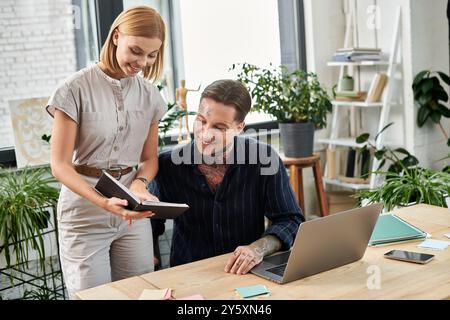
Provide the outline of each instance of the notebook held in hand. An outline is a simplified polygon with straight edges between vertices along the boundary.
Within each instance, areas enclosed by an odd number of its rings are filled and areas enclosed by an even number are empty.
[[[166,202],[142,201],[126,187],[112,176],[106,172],[103,172],[96,185],[95,184],[95,189],[102,195],[109,198],[114,197],[127,200],[128,204],[127,209],[135,211],[152,211],[156,215],[151,218],[170,219],[174,219],[190,207],[186,204],[170,203]]]

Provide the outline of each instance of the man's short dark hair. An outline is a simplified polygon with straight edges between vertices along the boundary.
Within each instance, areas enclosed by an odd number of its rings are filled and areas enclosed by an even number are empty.
[[[246,116],[250,110],[251,106],[251,97],[246,87],[240,82],[236,80],[225,79],[215,81],[206,87],[202,93],[201,99],[208,98],[213,100],[217,102],[232,106],[236,111],[235,121],[240,122],[244,121]]]

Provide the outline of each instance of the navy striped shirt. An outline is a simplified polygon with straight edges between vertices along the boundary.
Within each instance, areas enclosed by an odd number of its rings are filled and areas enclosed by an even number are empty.
[[[194,142],[163,153],[159,156],[159,171],[154,181],[149,187],[149,191],[158,196],[161,201],[187,203],[190,208],[174,220],[174,226],[172,242],[170,264],[174,266],[230,252],[240,245],[248,245],[265,235],[273,235],[282,241],[282,250],[286,250],[292,246],[298,228],[304,218],[289,183],[286,171],[278,155],[270,146],[248,138],[236,137],[232,155],[233,163],[229,165],[225,174],[215,193],[211,191],[204,176],[197,168],[199,153]],[[151,219],[154,232],[161,230],[164,220]],[[273,223],[264,231],[264,215]]]

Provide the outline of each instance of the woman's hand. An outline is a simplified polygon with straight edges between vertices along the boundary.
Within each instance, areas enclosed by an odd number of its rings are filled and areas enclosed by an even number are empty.
[[[159,202],[159,199],[155,196],[148,192],[146,184],[143,181],[139,180],[134,180],[131,185],[129,189],[137,196],[138,196],[141,201],[146,201],[146,200]]]
[[[254,247],[250,246],[241,246],[237,247],[228,260],[225,268],[225,272],[227,272],[240,275],[248,273],[253,267],[259,264],[262,260],[264,256],[263,252]]]
[[[105,204],[103,208],[111,213],[116,215],[120,217],[124,220],[129,220],[129,221],[142,219],[154,216],[154,213],[150,211],[133,211],[125,209],[128,204],[128,200],[121,199],[114,197],[107,199]]]

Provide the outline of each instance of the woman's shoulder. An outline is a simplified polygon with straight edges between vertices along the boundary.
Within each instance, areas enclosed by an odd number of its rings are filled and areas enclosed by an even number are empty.
[[[94,67],[96,66],[90,66],[83,68],[70,75],[62,81],[62,86],[65,86],[69,88],[75,89],[85,85],[92,80],[95,75],[95,72]]]

